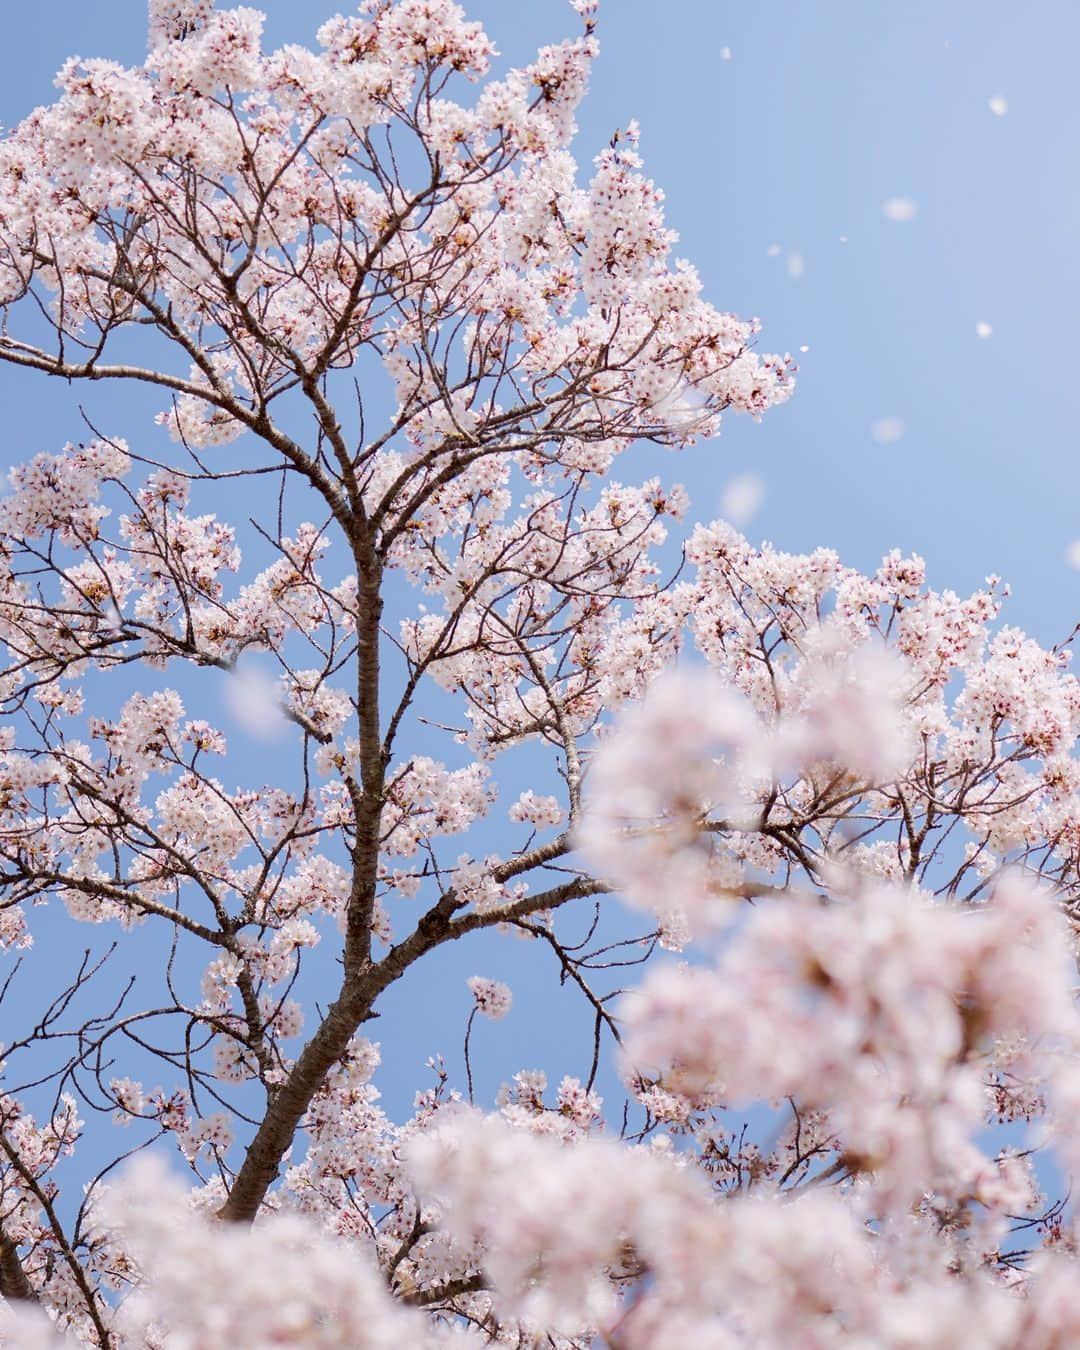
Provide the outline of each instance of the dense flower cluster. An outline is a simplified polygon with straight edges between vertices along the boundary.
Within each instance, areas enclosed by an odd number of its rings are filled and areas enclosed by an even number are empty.
[[[479,976],[474,976],[469,979],[468,984],[474,998],[477,1011],[494,1020],[499,1020],[510,1010],[512,999],[511,989],[503,983]]]

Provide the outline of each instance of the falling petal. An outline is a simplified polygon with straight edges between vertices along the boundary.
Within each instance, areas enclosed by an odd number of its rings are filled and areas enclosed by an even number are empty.
[[[737,526],[746,523],[757,513],[765,494],[764,482],[755,474],[743,474],[735,477],[726,485],[721,500],[721,509],[725,517]]]
[[[882,205],[882,210],[887,219],[896,222],[908,222],[915,218],[918,212],[918,205],[913,199],[905,197],[893,197],[886,200]]]
[[[994,95],[988,101],[988,105],[992,113],[998,117],[1004,117],[1008,110],[1008,101],[1003,95]]]
[[[872,439],[879,445],[889,445],[898,442],[903,436],[905,432],[905,425],[902,419],[895,417],[886,417],[875,421],[871,426],[870,430]]]
[[[285,726],[285,719],[280,707],[278,693],[273,680],[261,667],[248,663],[238,666],[229,677],[225,686],[224,701],[231,716],[250,736],[262,740],[270,740],[281,736]]]
[[[988,321],[978,321],[975,326],[975,331],[977,336],[982,339],[989,338],[993,332],[993,327]]]

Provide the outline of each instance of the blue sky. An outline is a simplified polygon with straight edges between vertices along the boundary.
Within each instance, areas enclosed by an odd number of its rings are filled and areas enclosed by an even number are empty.
[[[1072,168],[1080,151],[1080,103],[1075,96],[1075,52],[1080,41],[1080,9],[1064,0],[1045,0],[1021,18],[1004,0],[908,0],[896,6],[845,0],[739,5],[708,0],[607,0],[601,11],[601,57],[582,117],[578,153],[584,164],[632,116],[641,122],[647,170],[665,190],[680,251],[698,264],[714,304],[763,319],[762,347],[796,353],[802,376],[795,401],[759,426],[733,421],[723,439],[663,468],[687,482],[700,514],[714,515],[725,480],[749,470],[765,479],[767,500],[747,531],[795,551],[829,543],[854,565],[869,566],[890,546],[923,552],[936,585],[970,589],[995,570],[1014,586],[1008,617],[1047,642],[1067,634],[1077,616],[1080,580],[1063,562],[1064,549],[1080,532],[1074,509],[1080,392],[1072,361],[1080,323],[1080,182]],[[50,99],[52,73],[71,52],[139,61],[145,36],[143,0],[87,6],[79,0],[53,0],[9,13],[0,122],[12,126],[30,106]],[[563,0],[481,0],[466,7],[485,22],[507,60],[524,60],[537,44],[574,31],[577,20]],[[28,400],[5,378],[6,460],[70,437],[74,399]],[[331,5],[268,0],[267,42],[309,40]],[[869,428],[885,417],[903,420],[905,436],[890,447],[874,443]],[[885,219],[881,203],[894,196],[916,201],[919,214],[906,224]],[[801,279],[788,275],[793,252],[804,260]],[[995,95],[1008,100],[1005,117],[987,106]],[[976,337],[977,321],[993,325],[991,338]]]
[[[1020,13],[1002,0],[910,0],[890,5],[843,0],[735,4],[712,0],[606,0],[599,23],[602,53],[582,116],[578,153],[583,164],[631,117],[640,120],[647,170],[667,192],[669,224],[682,235],[678,251],[697,263],[714,304],[763,319],[762,348],[796,353],[802,371],[795,399],[759,425],[734,418],[721,439],[678,458],[659,455],[659,470],[688,484],[698,517],[716,516],[725,482],[746,471],[763,478],[766,500],[746,531],[794,552],[830,544],[851,564],[870,569],[891,546],[924,554],[933,585],[966,591],[998,571],[1015,589],[1005,616],[1047,643],[1067,635],[1080,615],[1080,576],[1064,563],[1065,548],[1080,532],[1075,510],[1080,389],[1074,370],[1080,287],[1080,111],[1075,78],[1080,6],[1051,0]],[[34,105],[52,99],[52,74],[68,54],[141,60],[145,27],[143,0],[53,0],[7,12],[0,121],[11,126]],[[0,369],[5,431],[0,458],[11,463],[80,435],[79,401],[110,430],[159,444],[150,416],[161,399],[129,391],[47,386]],[[498,938],[431,970],[430,1007],[445,993],[468,1010],[462,977],[475,971],[511,977],[527,1002],[505,1024],[477,1026],[477,1058],[492,1044],[492,1081],[523,1065],[560,1062],[558,1041],[572,1022],[561,1013],[529,1018],[528,990],[542,987]],[[468,11],[484,20],[507,60],[525,61],[536,45],[576,31],[577,20],[563,0],[479,0]],[[460,1034],[434,1030],[424,1008],[402,1009],[394,1024],[410,1048],[394,1105],[405,1105],[430,1050],[459,1051]],[[332,5],[267,0],[267,43],[309,40]],[[875,442],[870,427],[884,418],[902,420],[905,434],[889,446]],[[887,220],[881,203],[897,196],[918,204],[908,222]],[[988,106],[997,96],[1008,101],[1004,117]]]

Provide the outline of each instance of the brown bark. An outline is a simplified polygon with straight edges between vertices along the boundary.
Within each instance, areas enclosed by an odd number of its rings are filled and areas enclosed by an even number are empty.
[[[420,921],[413,933],[356,981],[346,977],[345,987],[304,1049],[289,1076],[270,1102],[218,1218],[234,1222],[251,1222],[277,1175],[282,1157],[290,1147],[308,1106],[335,1062],[344,1055],[352,1036],[363,1022],[376,1016],[374,1006],[378,996],[427,952],[477,929],[558,906],[582,896],[607,892],[607,884],[582,878],[534,895],[489,914],[468,914],[455,923],[452,918],[461,903],[451,889]]]
[[[37,1296],[22,1266],[15,1243],[5,1234],[0,1231],[0,1295],[10,1301],[37,1302]]]

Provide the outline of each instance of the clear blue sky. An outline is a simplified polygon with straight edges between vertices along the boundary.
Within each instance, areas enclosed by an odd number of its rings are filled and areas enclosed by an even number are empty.
[[[735,419],[721,440],[662,467],[688,484],[699,515],[714,516],[726,480],[748,470],[763,477],[768,496],[747,531],[793,551],[829,544],[854,565],[869,567],[893,545],[926,555],[933,584],[964,591],[995,570],[1014,585],[1007,617],[1047,643],[1067,634],[1080,616],[1080,575],[1064,564],[1064,548],[1080,534],[1076,500],[1080,388],[1074,356],[1080,324],[1080,102],[1075,91],[1080,5],[1060,0],[1018,8],[1001,0],[818,1],[607,0],[600,15],[602,53],[582,116],[578,155],[586,163],[618,126],[639,118],[648,171],[667,192],[669,224],[681,233],[680,251],[698,264],[715,304],[764,319],[763,348],[796,353],[803,371],[794,401],[758,425]],[[52,72],[70,53],[140,61],[145,28],[143,0],[47,0],[6,11],[0,121],[10,126],[35,104],[50,100]],[[153,426],[118,410],[125,391],[32,386],[0,369],[5,431],[0,458],[13,462],[80,434],[76,405],[81,398],[107,428],[156,437]],[[506,58],[521,62],[537,44],[576,31],[576,18],[561,0],[481,0],[466,7],[485,22]],[[333,7],[321,1],[266,0],[268,43],[308,40]],[[499,1070],[553,1060],[552,1025],[511,1016],[516,1041],[498,1052]],[[437,1046],[429,1026],[401,1024],[417,1054],[458,1045],[457,1032]],[[489,945],[490,962],[464,956],[444,979],[459,991],[461,975],[506,964]],[[903,420],[903,439],[885,447],[873,441],[870,426],[883,417]],[[919,214],[903,224],[885,218],[881,203],[892,196],[915,200]],[[1005,117],[987,105],[995,95],[1008,100]],[[788,260],[797,252],[805,271],[793,278]],[[976,337],[979,321],[993,325],[991,338]]]
[[[1080,328],[1080,102],[1075,95],[1080,8],[1066,0],[1043,0],[1021,12],[1003,0],[911,0],[888,5],[855,0],[780,0],[751,5],[712,0],[606,0],[600,13],[602,53],[582,118],[579,157],[586,161],[631,116],[640,119],[648,171],[667,192],[669,217],[716,304],[764,319],[763,347],[795,352],[803,371],[796,400],[759,427],[735,422],[721,441],[670,467],[690,485],[698,510],[712,515],[726,477],[751,468],[765,479],[768,498],[749,530],[794,551],[828,543],[864,567],[892,545],[924,552],[936,584],[965,589],[996,570],[1014,585],[1010,617],[1046,641],[1065,634],[1077,616],[1080,581],[1063,563],[1063,550],[1080,532],[1074,505],[1080,398],[1074,353]],[[28,108],[51,97],[51,74],[71,52],[139,61],[145,36],[143,0],[49,0],[7,12],[0,122],[12,126]],[[522,60],[539,43],[575,30],[577,20],[563,0],[479,0],[466,8],[483,20],[508,60]],[[15,459],[73,434],[67,400],[28,404],[5,379],[6,459]],[[320,1],[267,0],[267,42],[307,40],[333,7]],[[902,418],[906,435],[892,447],[876,445],[868,429],[881,418]],[[907,224],[885,219],[880,204],[897,195],[917,201],[919,214]],[[805,260],[802,278],[790,278],[787,258],[795,251]],[[987,101],[998,94],[1009,100],[1006,116],[994,116]],[[992,338],[976,337],[977,321],[993,324]]]

